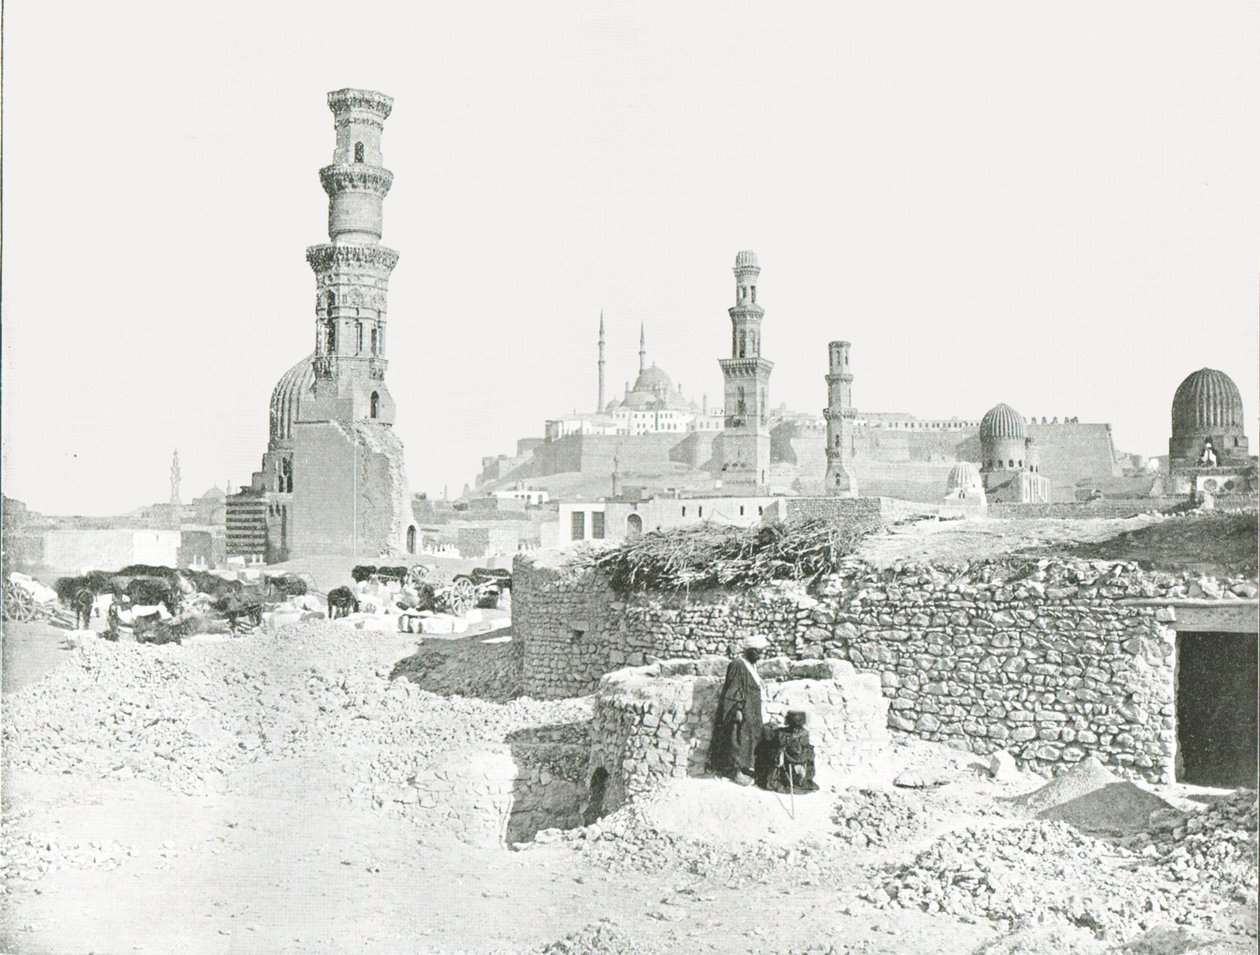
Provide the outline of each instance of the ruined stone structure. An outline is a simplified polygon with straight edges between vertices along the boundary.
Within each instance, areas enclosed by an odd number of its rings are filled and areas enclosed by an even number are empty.
[[[644,667],[621,669],[602,678],[596,692],[590,739],[589,773],[603,782],[601,809],[606,813],[672,779],[704,775],[714,718],[728,660],[722,656],[660,661]],[[764,682],[763,715],[767,725],[783,723],[788,708],[805,709],[809,716],[809,730],[816,750],[818,772],[826,779],[846,778],[858,767],[875,761],[888,741],[888,702],[882,695],[879,677],[872,673],[857,673],[849,663],[837,660],[793,660],[778,658],[762,661],[757,668]]]
[[[1249,455],[1242,398],[1238,388],[1229,376],[1215,369],[1203,368],[1188,376],[1177,389],[1172,402],[1167,491],[1177,495],[1194,494],[1201,499],[1204,491],[1211,495],[1255,489],[1256,463]]]
[[[399,254],[381,245],[383,200],[392,183],[392,173],[382,166],[381,137],[393,100],[375,91],[344,89],[327,94],[336,134],[333,162],[320,170],[320,180],[329,199],[328,242],[308,248],[306,257],[315,275],[315,349],[282,376],[272,393],[268,449],[250,487],[228,503],[238,522],[262,520],[267,561],[324,553],[382,554],[403,549],[414,537],[401,443],[393,431],[395,406],[385,382],[388,280]]]
[[[1037,472],[1040,457],[1033,439],[1027,434],[1023,417],[1008,405],[1001,403],[989,410],[981,420],[980,429],[981,474],[987,498],[994,501],[1015,502],[1023,504],[1047,503],[1050,499],[1049,482]]]
[[[731,358],[718,360],[724,378],[725,418],[721,441],[720,470],[723,490],[728,493],[753,494],[764,491],[768,484],[770,449],[768,380],[774,364],[761,356],[761,324],[764,312],[757,302],[757,283],[760,271],[756,255],[750,251],[740,251],[733,270],[736,280],[736,304],[728,310],[732,327]]]
[[[812,592],[791,582],[750,589],[618,595],[579,553],[564,560],[553,554],[517,558],[514,567],[514,630],[522,645],[524,692],[537,697],[575,696],[596,691],[603,673],[660,659],[731,656],[749,633],[766,636],[770,654],[797,659],[840,659],[881,677],[891,729],[985,754],[1005,748],[1024,765],[1051,771],[1091,754],[1128,776],[1226,785],[1255,772],[1256,602],[1219,590],[1216,597],[1191,596],[1183,579],[1118,562],[1007,558],[944,568],[909,563],[883,570],[854,561]],[[1180,674],[1200,672],[1208,659],[1237,680],[1190,686]],[[1233,741],[1237,751],[1211,753]]]
[[[828,389],[828,406],[823,412],[827,423],[826,444],[827,469],[824,484],[827,495],[843,497],[857,497],[857,483],[845,460],[852,452],[853,437],[852,374],[849,369],[849,356],[850,342],[834,341],[829,344],[829,372],[826,378]]]

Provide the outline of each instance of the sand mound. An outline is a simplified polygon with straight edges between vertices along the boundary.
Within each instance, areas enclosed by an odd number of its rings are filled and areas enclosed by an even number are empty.
[[[751,787],[742,787],[724,779],[684,779],[676,781],[638,803],[640,814],[646,823],[661,832],[719,845],[744,844],[762,841],[775,844],[791,843],[806,837],[829,835],[833,828],[831,814],[834,798],[830,792],[823,791],[795,796],[795,820],[789,815],[790,797]]]
[[[1088,757],[1072,769],[1058,776],[1037,790],[1014,798],[1013,804],[1037,818],[1062,821],[1087,832],[1131,833],[1146,830],[1153,811],[1170,808],[1169,803],[1132,782],[1120,780],[1093,757]]]

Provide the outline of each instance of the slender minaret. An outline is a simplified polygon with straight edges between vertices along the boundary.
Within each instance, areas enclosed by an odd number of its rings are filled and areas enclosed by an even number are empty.
[[[770,457],[770,438],[768,426],[768,379],[774,364],[760,356],[760,334],[763,311],[757,304],[756,285],[760,271],[756,255],[751,251],[740,251],[733,271],[736,278],[736,304],[728,310],[732,327],[732,349],[730,358],[719,360],[725,383],[725,416],[722,440],[721,470],[724,489],[738,493],[762,493],[767,486]]]
[[[849,355],[850,343],[846,341],[834,341],[829,344],[829,372],[826,377],[828,389],[828,405],[824,412],[827,430],[825,491],[830,496],[857,497],[857,481],[845,461],[851,448],[854,411],[852,405],[852,375],[849,369]]]
[[[646,357],[645,334],[645,330],[643,322],[641,320],[640,350],[639,348],[639,370],[641,374],[646,368]]]
[[[170,504],[175,507],[179,507],[181,503],[180,492],[180,485],[181,477],[178,453],[177,448],[173,454],[170,472]]]
[[[315,390],[322,406],[309,417],[337,420],[344,425],[357,421],[394,422],[394,404],[385,383],[388,281],[399,254],[381,244],[383,201],[392,184],[393,174],[382,165],[381,138],[393,101],[390,96],[370,90],[344,89],[328,93],[327,101],[334,118],[336,144],[332,163],[320,169],[320,179],[328,198],[328,243],[307,248],[307,260],[316,276]]]
[[[598,401],[596,410],[597,414],[603,411],[605,404],[605,337],[604,316],[601,309],[600,317],[598,347]]]

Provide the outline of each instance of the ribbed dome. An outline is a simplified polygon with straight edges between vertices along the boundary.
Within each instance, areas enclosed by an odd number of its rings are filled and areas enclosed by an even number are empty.
[[[313,354],[294,365],[282,376],[273,390],[270,406],[270,444],[274,447],[277,442],[290,440],[292,436],[292,425],[297,420],[301,398],[313,387],[314,381]]]
[[[1176,390],[1172,406],[1172,429],[1174,435],[1185,432],[1210,432],[1244,427],[1244,409],[1239,389],[1229,376],[1215,369],[1203,368],[1187,377]]]
[[[982,480],[979,468],[973,463],[964,461],[954,465],[948,475],[946,491],[948,493],[960,490],[970,490],[982,487]]]
[[[982,441],[1000,439],[1024,439],[1026,435],[1024,420],[1020,414],[1007,404],[1000,403],[988,411],[981,420],[980,427],[980,437]]]
[[[755,252],[748,250],[738,252],[736,259],[735,268],[748,267],[760,267]]]

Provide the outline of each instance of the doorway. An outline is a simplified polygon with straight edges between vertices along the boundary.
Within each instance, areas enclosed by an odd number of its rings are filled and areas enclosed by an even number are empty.
[[[1177,781],[1200,785],[1228,787],[1255,785],[1257,772],[1257,641],[1256,634],[1206,631],[1177,633],[1176,646]]]
[[[640,515],[631,513],[627,518],[626,523],[626,537],[632,539],[640,537],[643,531],[643,522]]]

